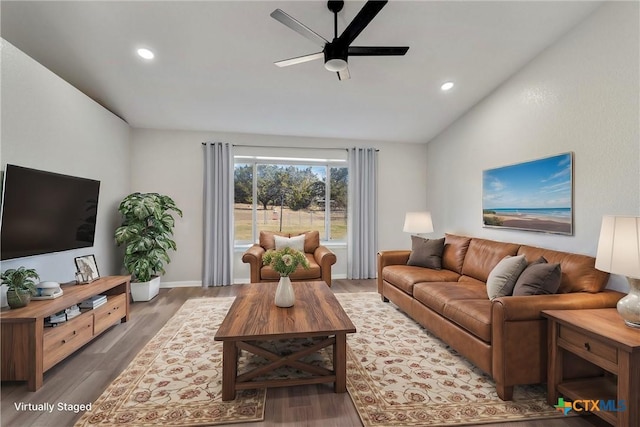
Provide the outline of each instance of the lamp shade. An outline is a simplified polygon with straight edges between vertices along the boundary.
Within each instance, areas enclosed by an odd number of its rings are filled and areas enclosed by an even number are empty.
[[[602,222],[601,230],[598,245],[595,266],[599,270],[615,274],[619,274],[632,278],[640,278],[640,217],[614,216],[604,216]]]
[[[405,218],[403,230],[404,232],[413,233],[430,233],[434,231],[431,217],[430,212],[407,212]]]

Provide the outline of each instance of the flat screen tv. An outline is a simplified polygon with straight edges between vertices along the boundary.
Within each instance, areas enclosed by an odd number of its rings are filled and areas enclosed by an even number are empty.
[[[95,234],[100,181],[38,170],[14,165],[7,165],[4,174],[0,230],[0,259],[4,260],[93,246]]]

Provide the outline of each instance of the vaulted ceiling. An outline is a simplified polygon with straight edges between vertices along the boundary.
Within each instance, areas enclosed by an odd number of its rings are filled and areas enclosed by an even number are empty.
[[[319,51],[318,46],[268,16],[278,7],[327,39],[333,38],[333,16],[323,1],[1,1],[1,36],[134,127],[166,129],[202,130],[411,142],[427,142],[586,17],[601,4],[590,1],[390,1],[355,41],[354,45],[411,46],[405,57],[349,57],[350,80],[341,81],[318,60],[278,69],[272,62]],[[364,5],[363,1],[348,1],[338,18],[339,34]],[[147,62],[135,54],[138,47],[153,49],[156,58]],[[445,93],[439,88],[446,80],[456,83],[453,89]]]

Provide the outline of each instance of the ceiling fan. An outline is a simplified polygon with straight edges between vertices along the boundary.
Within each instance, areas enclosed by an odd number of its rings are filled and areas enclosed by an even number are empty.
[[[344,1],[335,1],[331,0],[326,3],[328,8],[334,15],[334,39],[330,42],[280,9],[276,9],[270,16],[323,48],[321,52],[301,56],[275,62],[277,66],[284,67],[318,59],[324,58],[326,69],[337,73],[339,80],[349,79],[348,56],[403,56],[408,50],[409,46],[398,46],[394,47],[384,46],[349,46],[367,26],[386,4],[388,0],[382,1],[368,1],[358,13],[351,23],[346,27],[342,34],[338,36],[337,20],[339,12],[343,9]]]

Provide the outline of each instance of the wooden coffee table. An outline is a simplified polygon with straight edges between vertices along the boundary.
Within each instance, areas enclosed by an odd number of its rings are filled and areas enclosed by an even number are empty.
[[[335,393],[346,393],[346,334],[356,332],[356,328],[348,317],[330,289],[324,282],[293,282],[296,300],[292,308],[280,308],[275,305],[274,300],[277,283],[260,283],[244,285],[237,296],[215,336],[215,340],[223,342],[223,360],[222,401],[234,400],[237,390],[334,382]],[[298,338],[312,338],[325,337],[316,343],[299,351],[283,356],[267,350],[257,345],[261,342]],[[238,359],[240,349],[267,358],[271,363],[238,375]],[[329,346],[333,346],[332,365],[331,369],[308,364],[299,359]],[[290,366],[312,375],[302,378],[296,378],[261,380],[252,380],[283,366]]]

